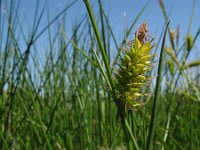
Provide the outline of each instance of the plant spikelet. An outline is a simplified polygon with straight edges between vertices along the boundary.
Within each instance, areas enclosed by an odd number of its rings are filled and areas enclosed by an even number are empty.
[[[188,35],[186,39],[187,46],[187,50],[190,51],[192,49],[193,45],[193,39],[192,35]]]
[[[128,46],[124,52],[124,54],[118,64],[118,69],[116,75],[115,73],[116,79],[116,87],[119,101],[122,106],[125,110],[132,109],[141,105],[142,103],[138,99],[142,96],[148,95],[142,92],[142,88],[146,85],[146,83],[149,79],[146,75],[148,71],[152,69],[152,66],[151,59],[153,56],[150,52],[153,47],[151,43],[152,42],[147,41],[146,37],[147,29],[147,25],[145,21],[139,28],[139,29],[136,34],[135,38],[133,42],[129,42]]]

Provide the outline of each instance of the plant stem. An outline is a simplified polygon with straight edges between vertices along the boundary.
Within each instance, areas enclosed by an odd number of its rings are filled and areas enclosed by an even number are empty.
[[[153,107],[151,115],[151,119],[150,124],[148,137],[147,141],[146,150],[149,150],[150,148],[154,133],[155,117],[156,117],[157,105],[158,97],[160,89],[161,78],[162,68],[163,59],[164,49],[165,44],[166,32],[168,28],[169,22],[168,20],[168,22],[165,29],[164,33],[164,37],[163,38],[161,50],[160,55],[158,70],[157,74],[158,74],[157,80],[156,83],[155,95],[153,103]]]

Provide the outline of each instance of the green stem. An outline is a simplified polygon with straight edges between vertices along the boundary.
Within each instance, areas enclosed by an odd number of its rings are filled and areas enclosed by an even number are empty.
[[[127,120],[125,118],[125,122],[126,128],[127,128],[130,135],[130,137],[134,145],[136,150],[140,150],[140,149],[136,141],[134,136],[133,135],[130,127]]]
[[[146,150],[149,150],[150,148],[153,137],[154,132],[155,116],[156,118],[157,105],[158,97],[160,89],[161,78],[162,68],[164,49],[166,34],[167,28],[168,30],[169,20],[166,26],[163,39],[162,44],[160,55],[158,70],[158,75],[156,83],[155,95],[153,103],[153,107],[151,116],[151,120],[150,124],[148,137],[147,141]]]
[[[116,96],[115,92],[114,88],[115,90],[114,82],[112,78],[112,76],[110,68],[106,54],[103,44],[101,40],[100,33],[98,29],[98,27],[94,17],[93,14],[89,1],[90,0],[84,0],[89,16],[92,24],[93,29],[95,33],[95,36],[97,40],[98,44],[100,48],[101,56],[102,54],[103,61],[105,65],[108,78],[109,81],[111,85],[113,96],[114,96],[114,100],[116,100]]]

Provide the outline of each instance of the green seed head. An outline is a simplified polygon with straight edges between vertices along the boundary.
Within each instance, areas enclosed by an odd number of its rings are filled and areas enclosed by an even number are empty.
[[[171,75],[173,76],[175,72],[175,69],[173,61],[170,59],[168,60],[168,64],[169,70]]]
[[[143,36],[138,36],[137,34],[133,42],[129,42],[128,48],[127,49],[124,53],[124,54],[121,58],[120,62],[118,64],[117,72],[115,76],[116,76],[116,87],[118,95],[118,98],[120,102],[126,110],[128,109],[132,109],[141,105],[141,102],[139,102],[139,98],[147,94],[143,93],[142,93],[141,89],[145,86],[147,81],[149,81],[149,79],[146,75],[147,71],[151,70],[152,66],[151,59],[153,56],[150,52],[152,48],[152,44],[145,39],[146,37],[140,38]],[[147,29],[146,31],[145,29],[145,33],[141,33],[141,28],[140,26],[138,33],[143,35],[146,34]]]
[[[187,46],[187,50],[190,51],[192,49],[193,45],[193,39],[192,35],[188,35],[186,39]]]

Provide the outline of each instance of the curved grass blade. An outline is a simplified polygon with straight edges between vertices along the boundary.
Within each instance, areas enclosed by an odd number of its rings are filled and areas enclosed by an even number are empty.
[[[93,60],[89,57],[88,57],[86,53],[77,46],[63,31],[63,34],[72,45],[81,52],[81,54],[87,58],[95,67],[98,67],[98,64]]]
[[[156,107],[157,105],[158,97],[160,89],[161,78],[162,68],[163,59],[164,51],[165,41],[167,29],[168,29],[169,21],[168,22],[165,29],[162,44],[160,55],[158,70],[157,74],[158,74],[157,80],[156,82],[155,97],[154,95],[153,107],[151,115],[151,119],[150,124],[148,136],[146,148],[146,150],[149,150],[150,148],[153,137],[154,131],[154,127],[156,115],[157,107]]]
[[[107,56],[106,55],[106,54],[101,38],[99,30],[97,24],[93,15],[93,14],[90,4],[89,0],[84,0],[85,5],[87,9],[90,20],[95,34],[95,36],[97,40],[98,44],[100,48],[101,56],[102,54],[103,61],[105,65],[107,76],[110,84],[112,88],[112,92],[113,94],[114,100],[116,100],[116,96],[115,89],[114,81],[113,81],[111,72]]]
[[[136,150],[140,150],[140,149],[133,135],[130,127],[127,120],[125,118],[125,122],[126,128],[127,128],[130,135],[130,137],[132,141],[134,144]]]

